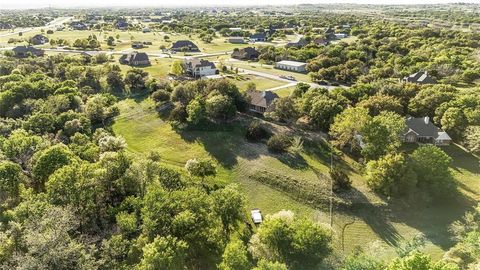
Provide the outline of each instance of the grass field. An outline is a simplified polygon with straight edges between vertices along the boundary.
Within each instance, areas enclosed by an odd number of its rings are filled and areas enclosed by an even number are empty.
[[[152,150],[159,151],[164,162],[182,169],[188,159],[198,157],[210,157],[218,163],[218,174],[214,181],[221,184],[234,182],[238,183],[246,195],[248,208],[260,208],[266,215],[284,209],[291,209],[298,215],[327,223],[329,219],[328,212],[322,207],[313,207],[298,201],[286,193],[252,180],[249,176],[257,172],[267,171],[305,181],[324,181],[316,177],[311,168],[324,173],[328,172],[328,158],[316,153],[315,149],[304,151],[298,159],[290,160],[283,156],[271,155],[263,144],[255,144],[245,141],[243,137],[243,128],[239,125],[226,125],[214,130],[202,131],[194,131],[176,130],[158,116],[150,99],[141,100],[126,99],[118,103],[121,113],[113,125],[113,131],[127,140],[129,152],[144,154]],[[392,201],[390,207],[385,207],[384,201],[369,191],[362,177],[353,170],[351,174],[354,190],[366,204],[349,209],[334,207],[333,225],[338,237],[333,241],[337,250],[342,250],[342,230],[347,223],[354,223],[345,227],[344,240],[344,248],[347,253],[357,245],[366,248],[374,244],[385,250],[385,257],[395,256],[394,246],[421,233],[429,239],[424,250],[438,259],[451,244],[447,231],[448,225],[462,215],[467,208],[480,198],[479,172],[478,159],[466,153],[457,147],[451,146],[444,150],[456,160],[451,164],[459,183],[459,188],[464,197],[457,204],[438,205],[427,207],[414,206]],[[347,165],[355,162],[344,157]]]
[[[264,90],[280,86],[287,84],[287,83],[278,80],[274,80],[266,78],[253,75],[236,75],[232,78],[229,78],[229,80],[236,84],[242,92],[243,91],[247,90],[247,88],[248,84],[252,82],[255,83],[257,91],[258,90]]]

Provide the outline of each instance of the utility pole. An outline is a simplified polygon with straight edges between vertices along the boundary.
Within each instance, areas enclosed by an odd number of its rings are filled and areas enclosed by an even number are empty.
[[[330,154],[330,183],[331,181],[330,190],[330,227],[333,228],[333,180],[332,176],[333,168],[333,146],[330,144],[331,149]]]

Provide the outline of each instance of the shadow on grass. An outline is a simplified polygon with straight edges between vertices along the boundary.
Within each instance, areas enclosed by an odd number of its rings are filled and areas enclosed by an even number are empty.
[[[293,169],[299,169],[303,170],[309,168],[309,166],[305,159],[300,155],[298,154],[288,153],[284,153],[276,158],[284,164]]]

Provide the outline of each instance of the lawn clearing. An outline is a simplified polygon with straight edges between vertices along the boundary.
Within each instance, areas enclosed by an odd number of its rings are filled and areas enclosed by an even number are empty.
[[[246,195],[248,209],[260,208],[265,215],[284,209],[293,210],[297,215],[314,219],[329,224],[328,205],[314,206],[291,197],[288,193],[253,180],[250,176],[265,171],[272,172],[279,176],[286,176],[302,181],[326,181],[317,177],[312,168],[322,173],[328,173],[328,155],[316,145],[307,145],[299,158],[289,159],[282,155],[271,155],[263,143],[251,143],[244,140],[242,124],[238,123],[228,124],[210,130],[176,130],[168,123],[159,118],[151,99],[138,100],[126,99],[119,102],[120,114],[113,125],[113,131],[126,139],[129,151],[136,154],[145,154],[153,150],[157,150],[166,164],[182,169],[187,160],[193,158],[209,157],[217,162],[218,174],[214,181],[219,184],[238,183]],[[361,175],[355,171],[355,161],[345,156],[341,159],[343,165],[349,168],[354,190],[361,200],[347,208],[334,204],[333,226],[337,236],[334,241],[334,245],[337,250],[352,251],[357,245],[367,249],[373,245],[385,251],[385,258],[395,257],[395,246],[422,233],[428,238],[424,250],[437,260],[452,244],[448,231],[448,226],[463,215],[469,206],[460,202],[456,204],[449,203],[445,205],[440,204],[428,207],[394,201],[387,205],[381,198],[370,192]],[[468,200],[478,200],[480,195],[478,159],[467,154],[460,149],[453,146],[444,149],[455,159],[452,166],[460,183],[460,191],[467,196]],[[342,232],[344,228],[344,242],[342,246]]]
[[[264,90],[288,84],[282,81],[270,79],[254,75],[247,74],[249,75],[234,75],[233,74],[234,78],[229,78],[229,80],[236,84],[240,90],[241,91],[246,91],[249,83],[255,83],[257,91],[258,90]]]

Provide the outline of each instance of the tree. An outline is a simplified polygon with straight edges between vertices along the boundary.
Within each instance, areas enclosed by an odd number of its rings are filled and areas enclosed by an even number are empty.
[[[448,197],[453,195],[456,188],[454,179],[449,169],[450,163],[452,159],[443,151],[439,148],[433,145],[426,145],[418,147],[411,155],[412,161],[412,166],[417,175],[418,183],[419,188],[437,198]]]
[[[291,211],[283,211],[267,217],[250,241],[250,249],[254,258],[283,262],[291,269],[316,269],[319,263],[328,256],[332,249],[330,245],[331,238],[331,234],[330,230],[308,219],[296,219]]]
[[[299,115],[294,99],[290,97],[284,97],[286,98],[281,98],[274,100],[273,105],[272,103],[273,111],[269,112],[266,113],[266,116],[274,119],[278,121],[285,121],[287,122],[296,121]]]
[[[466,148],[470,151],[477,154],[480,153],[480,126],[470,126],[466,128],[465,136],[465,140],[464,138]]]
[[[202,180],[206,177],[211,176],[215,176],[216,174],[216,168],[213,162],[209,159],[189,159],[185,165],[185,168],[190,175],[202,178]]]
[[[386,196],[399,195],[405,194],[416,186],[416,176],[406,158],[403,154],[387,154],[379,159],[368,162],[366,170],[366,181],[368,186],[374,191]]]
[[[8,138],[2,142],[1,147],[6,157],[14,161],[22,166],[22,168],[26,168],[27,163],[29,162],[33,154],[44,147],[44,140],[40,136],[28,134],[25,130],[17,129],[11,133],[11,134]]]
[[[137,93],[146,90],[146,80],[149,74],[141,69],[139,69],[133,68],[135,69],[128,70],[125,76],[125,77],[124,81],[128,88],[131,93]]]
[[[311,105],[311,108],[308,114],[310,121],[313,125],[323,130],[328,131],[330,126],[333,122],[336,115],[342,112],[343,108],[339,102],[333,99],[323,96],[319,96],[315,98]]]
[[[147,244],[143,249],[143,256],[141,261],[137,268],[140,270],[167,269],[176,269],[180,270],[185,268],[186,253],[188,246],[186,242],[179,240],[174,237],[170,236],[164,237],[157,236],[152,243]]]
[[[208,98],[205,103],[206,112],[208,116],[215,119],[219,119],[226,120],[231,118],[235,115],[236,111],[236,107],[231,98],[225,95],[220,94],[216,94]]]
[[[247,270],[251,269],[251,264],[248,257],[248,253],[246,247],[241,240],[235,238],[230,241],[227,245],[222,256],[222,263],[217,267],[221,270]]]
[[[435,85],[423,89],[417,93],[417,95],[413,98],[411,100],[409,104],[409,109],[412,114],[416,116],[422,117],[426,116],[433,117],[435,114],[435,109],[439,107],[442,103],[447,102],[453,99],[458,89],[448,85]]]
[[[203,99],[199,97],[197,97],[188,104],[186,108],[187,114],[188,114],[187,121],[195,125],[198,124],[206,118],[205,105]]]
[[[414,269],[423,270],[460,270],[456,265],[440,261],[435,263],[428,255],[416,251],[411,253],[407,256],[402,258],[396,258],[388,265],[387,270],[410,270]]]
[[[385,269],[385,265],[374,257],[366,254],[361,250],[356,249],[352,254],[347,257],[343,266],[342,270],[381,270]]]
[[[183,75],[185,71],[184,70],[183,61],[179,60],[175,60],[172,64],[171,66],[170,73],[176,75],[176,76],[180,76]]]
[[[351,188],[352,181],[349,177],[340,167],[336,166],[331,170],[330,169],[329,173],[330,176],[333,181],[333,190],[337,192],[343,190],[347,190]]]
[[[239,192],[239,187],[236,185],[229,185],[224,188],[216,191],[212,193],[214,201],[214,210],[220,218],[222,222],[224,233],[225,231],[226,236],[229,236],[232,229],[238,228],[238,222],[242,219],[244,211],[245,202],[245,198],[242,193]]]
[[[401,140],[400,139],[406,127],[405,121],[403,117],[393,112],[383,112],[379,115],[374,117],[362,127],[360,133],[362,137],[362,141],[364,144],[361,151],[365,158],[370,160],[377,159],[383,155],[396,151],[401,144]]]
[[[349,144],[351,150],[356,149],[360,149],[359,141],[357,136],[361,130],[371,118],[368,113],[368,110],[365,108],[359,108],[351,107],[353,108],[348,108],[334,118],[334,122],[330,129],[330,134],[334,139],[333,144],[338,147],[343,148]]]
[[[392,96],[382,95],[375,95],[370,97],[367,99],[363,100],[357,104],[357,106],[367,108],[369,111],[370,115],[374,116],[379,115],[383,111],[389,111],[394,112],[398,114],[403,115],[403,106],[400,99]]]
[[[247,140],[252,141],[260,141],[260,140],[268,138],[269,134],[268,130],[262,125],[260,121],[254,121],[249,124],[245,136]]]
[[[452,137],[457,138],[461,138],[468,124],[467,118],[461,108],[451,107],[446,110],[443,114],[441,121],[442,128],[449,133]]]
[[[272,262],[262,259],[258,262],[257,266],[252,269],[253,270],[288,270],[287,266],[285,264],[278,262]]]
[[[58,169],[75,161],[76,159],[75,155],[63,144],[58,144],[39,152],[35,154],[34,159],[32,172],[36,181],[34,183],[37,190],[43,190],[44,184],[48,177],[54,172]]]
[[[120,71],[114,68],[113,68],[107,73],[107,77],[106,80],[109,87],[112,92],[122,92],[124,89],[125,85],[122,74]]]
[[[9,161],[1,161],[0,164],[0,208],[11,205],[16,202],[19,198],[19,187],[21,183],[25,180],[22,169],[19,165],[13,162]]]

